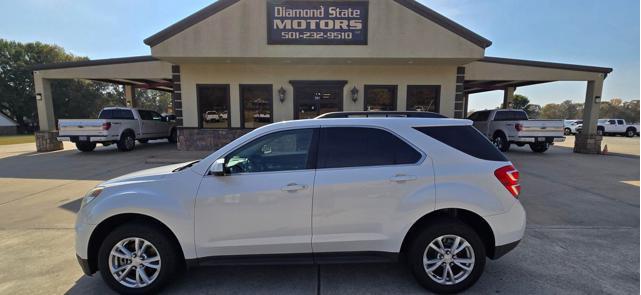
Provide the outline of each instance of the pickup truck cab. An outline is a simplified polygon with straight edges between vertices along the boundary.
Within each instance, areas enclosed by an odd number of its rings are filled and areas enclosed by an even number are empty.
[[[633,137],[639,133],[639,124],[628,124],[625,120],[621,119],[598,119],[597,135],[604,135],[615,134],[624,135],[628,137]]]
[[[59,120],[58,126],[59,132],[58,141],[70,141],[75,143],[78,150],[85,152],[89,152],[94,150],[98,142],[106,146],[116,143],[119,151],[132,151],[135,147],[135,141],[137,140],[141,143],[145,143],[149,140],[166,138],[171,142],[176,142],[176,131],[175,124],[167,117],[165,117],[154,111],[133,108],[114,107],[110,107],[102,109],[97,119],[71,119]]]
[[[565,140],[564,133],[564,124],[563,120],[530,120],[524,110],[515,109],[498,109],[494,110],[487,110],[475,112],[467,118],[473,121],[473,125],[490,139],[501,151],[506,152],[509,150],[511,144],[515,144],[519,146],[529,145],[533,152],[542,153],[546,151],[555,142],[561,142]]]

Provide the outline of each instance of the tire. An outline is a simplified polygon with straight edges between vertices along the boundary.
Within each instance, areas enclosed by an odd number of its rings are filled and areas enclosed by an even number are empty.
[[[473,285],[480,277],[484,270],[486,251],[482,240],[472,228],[455,219],[446,219],[429,226],[413,240],[407,257],[409,265],[416,280],[429,291],[436,293],[456,293],[464,291]],[[466,247],[455,255],[451,252],[457,237],[468,243],[458,243]],[[430,244],[438,245],[439,238],[445,247],[436,246],[445,254],[439,254]],[[464,262],[458,259],[466,259],[471,262]],[[470,268],[469,271],[459,265]],[[424,257],[429,261],[434,263],[425,262]],[[450,267],[451,273],[446,269]],[[444,278],[444,282],[438,282]],[[445,271],[447,275],[442,276]]]
[[[161,230],[154,226],[137,223],[133,223],[118,227],[108,234],[101,244],[98,253],[98,267],[102,277],[109,287],[121,294],[146,294],[158,292],[166,283],[175,279],[176,270],[180,265],[180,256],[177,255],[178,251],[168,236]],[[137,238],[140,242],[139,246],[145,250],[136,253],[135,242]],[[117,244],[123,247],[132,255],[128,255],[122,250],[117,249]],[[150,261],[145,263],[144,259],[153,259],[158,256],[159,261]],[[120,267],[125,268],[118,272],[112,273],[112,269],[116,269]],[[115,276],[121,276],[125,274],[122,280],[118,280]],[[143,272],[149,281],[143,279]],[[111,254],[116,252],[119,258]],[[137,254],[138,257],[132,256]]]
[[[606,135],[605,134],[604,129],[602,128],[598,128],[597,131],[597,135],[602,136]]]
[[[96,143],[94,142],[76,142],[75,144],[78,150],[82,151],[83,152],[92,152],[96,147]]]
[[[168,141],[171,143],[176,143],[177,141],[177,132],[176,128],[172,128],[174,129],[171,129],[170,136],[168,137]]]
[[[569,128],[565,128],[564,131],[564,135],[571,135],[572,133],[571,129]]]
[[[506,137],[502,132],[499,132],[494,135],[493,140],[494,145],[502,152],[508,152],[510,148],[510,144],[508,141]]]
[[[134,149],[135,147],[135,136],[132,132],[128,131],[124,133],[123,134],[120,139],[117,143],[118,150],[121,151],[130,151]]]
[[[142,144],[145,144],[149,142],[149,140],[145,139],[139,139],[138,142]]]
[[[548,150],[549,146],[549,144],[547,143],[531,143],[530,146],[531,150],[536,153],[543,153]]]
[[[630,128],[628,129],[627,129],[625,134],[627,138],[628,137],[634,137],[636,134],[636,130],[634,128]]]

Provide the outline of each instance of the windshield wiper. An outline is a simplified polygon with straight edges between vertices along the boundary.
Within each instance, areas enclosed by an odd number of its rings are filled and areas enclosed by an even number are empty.
[[[184,166],[182,166],[173,170],[172,172],[176,172],[181,171],[187,168],[191,167],[195,164],[199,162],[199,160],[197,160],[192,162],[191,162]]]

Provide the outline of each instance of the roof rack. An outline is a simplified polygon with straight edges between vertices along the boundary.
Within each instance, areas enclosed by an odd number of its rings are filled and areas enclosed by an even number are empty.
[[[430,112],[408,111],[356,111],[354,112],[332,112],[320,115],[316,119],[343,118],[370,118],[375,117],[377,118],[382,117],[421,118],[447,118],[447,117],[438,113]]]

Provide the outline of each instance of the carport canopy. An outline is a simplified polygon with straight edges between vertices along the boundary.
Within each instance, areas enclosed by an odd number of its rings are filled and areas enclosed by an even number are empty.
[[[51,88],[51,80],[64,79],[81,79],[125,85],[125,95],[128,106],[135,106],[135,88],[150,89],[169,92],[173,92],[173,83],[170,63],[159,60],[151,56],[130,57],[49,64],[35,66],[33,70],[40,131],[56,131]]]
[[[504,90],[503,108],[509,108],[512,101],[517,87],[560,81],[586,81],[587,84],[583,118],[583,131],[576,138],[574,151],[588,153],[599,153],[601,148],[601,138],[596,135],[599,109],[604,81],[608,74],[612,72],[612,68],[535,61],[492,57],[484,57],[465,66],[465,76],[462,88],[465,96],[465,111],[467,111],[468,98],[470,94],[499,90]]]

